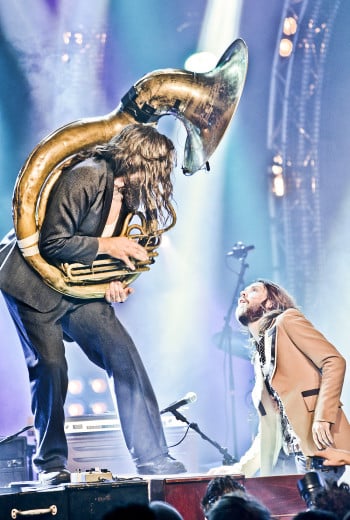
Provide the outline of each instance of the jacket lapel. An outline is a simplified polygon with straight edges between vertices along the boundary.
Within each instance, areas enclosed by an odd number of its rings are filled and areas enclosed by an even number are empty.
[[[265,333],[265,349],[266,363],[264,369],[264,376],[268,378],[270,382],[273,377],[276,367],[276,348],[277,330],[275,322]]]
[[[106,162],[106,174],[107,178],[106,187],[103,199],[103,203],[101,217],[96,236],[101,236],[105,226],[108,216],[112,201],[114,188],[114,177],[113,173],[111,169]]]

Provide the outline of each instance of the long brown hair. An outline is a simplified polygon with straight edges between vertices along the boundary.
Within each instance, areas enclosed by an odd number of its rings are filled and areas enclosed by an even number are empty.
[[[286,310],[290,308],[298,308],[294,300],[290,294],[283,288],[277,284],[269,280],[263,279],[259,279],[255,281],[261,283],[262,283],[266,289],[267,293],[267,299],[270,304],[269,308],[263,316],[259,332],[260,335],[264,333],[271,324],[274,319],[280,314]]]
[[[171,201],[173,197],[173,190],[172,173],[176,164],[176,151],[173,143],[168,137],[160,133],[154,126],[141,124],[130,124],[125,127],[107,143],[103,144],[82,152],[76,156],[74,163],[91,157],[97,160],[104,160],[109,162],[115,177],[124,177],[124,191],[137,186],[138,194],[137,200],[146,215],[155,215],[162,223],[167,222],[171,214]],[[138,183],[133,182],[132,174],[139,174]]]

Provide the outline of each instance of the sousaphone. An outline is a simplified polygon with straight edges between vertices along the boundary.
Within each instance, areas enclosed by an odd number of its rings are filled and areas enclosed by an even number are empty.
[[[81,119],[61,127],[45,138],[35,147],[20,171],[15,186],[13,201],[14,225],[19,247],[25,259],[40,275],[46,284],[59,292],[73,297],[84,298],[104,297],[106,287],[110,280],[117,279],[128,285],[152,264],[163,233],[170,228],[159,229],[157,222],[147,220],[140,211],[126,218],[122,234],[139,242],[146,247],[149,258],[148,262],[136,262],[136,271],[130,271],[123,262],[112,258],[97,258],[91,266],[77,264],[51,265],[41,256],[38,246],[39,233],[45,214],[47,199],[63,168],[67,167],[75,154],[90,147],[107,142],[127,125],[137,123],[157,125],[160,118],[166,115],[172,115],[183,123],[187,133],[182,170],[185,175],[192,175],[197,171],[208,166],[208,160],[216,149],[236,110],[244,87],[248,63],[248,53],[246,43],[241,39],[237,39],[227,49],[213,70],[205,73],[197,73],[179,69],[165,69],[152,72],[141,78],[127,93],[113,112],[101,117]]]

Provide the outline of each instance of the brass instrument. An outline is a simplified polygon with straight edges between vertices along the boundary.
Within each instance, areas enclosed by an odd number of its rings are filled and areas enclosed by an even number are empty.
[[[110,280],[117,279],[128,285],[142,272],[149,269],[155,258],[162,234],[175,224],[176,216],[173,209],[173,221],[170,227],[159,229],[157,220],[147,220],[141,212],[129,215],[124,224],[122,235],[136,240],[147,249],[149,260],[145,262],[136,262],[136,271],[130,271],[122,261],[108,257],[98,257],[91,266],[75,264],[57,266],[47,263],[39,253],[38,240],[49,194],[63,168],[67,167],[75,154],[83,150],[108,141],[127,125],[135,123],[156,124],[163,115],[172,115],[183,123],[187,133],[182,170],[185,175],[191,175],[208,164],[208,160],[217,147],[237,108],[245,82],[248,63],[248,52],[245,42],[238,38],[227,49],[214,69],[206,73],[196,73],[179,69],[165,69],[152,72],[140,79],[122,99],[120,105],[112,112],[102,117],[81,119],[59,128],[40,142],[32,152],[21,169],[16,182],[13,201],[14,225],[19,247],[25,259],[50,287],[66,295],[81,298],[98,298],[104,296],[106,287]]]

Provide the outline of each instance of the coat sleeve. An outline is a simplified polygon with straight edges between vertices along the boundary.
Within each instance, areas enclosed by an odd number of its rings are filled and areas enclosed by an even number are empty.
[[[258,430],[250,446],[237,463],[227,466],[221,466],[211,469],[209,473],[218,475],[225,474],[243,474],[247,477],[252,477],[258,474],[261,476],[271,475],[278,458],[279,453],[282,446],[282,437],[280,416],[275,404],[269,395],[264,383],[257,354],[254,358],[255,384],[252,393],[252,399],[259,417],[259,425]]]
[[[323,334],[319,331],[296,309],[290,309],[281,316],[279,326],[283,328],[285,333],[293,344],[312,364],[315,370],[319,371],[321,375],[319,392],[316,405],[314,419],[317,420],[335,423],[338,410],[341,404],[340,399],[345,375],[346,363],[345,359],[335,347],[335,346],[326,339]]]
[[[63,172],[51,191],[46,210],[44,221],[40,232],[39,247],[42,254],[46,259],[52,262],[78,262],[90,265],[95,258],[98,250],[98,240],[94,234],[99,223],[99,216],[98,207],[100,207],[104,189],[104,180],[101,169],[91,163],[83,163],[70,170]]]

